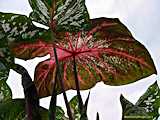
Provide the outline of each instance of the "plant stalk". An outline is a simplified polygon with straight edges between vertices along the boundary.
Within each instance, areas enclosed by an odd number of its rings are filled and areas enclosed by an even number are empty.
[[[61,88],[63,95],[66,106],[67,110],[67,113],[69,117],[69,120],[73,120],[71,109],[69,104],[65,90],[64,85],[64,81],[62,79],[60,71],[61,71],[59,65],[57,54],[56,49],[55,47],[54,50],[55,59],[57,67],[55,68],[57,68],[57,72],[60,82]]]
[[[26,104],[26,108],[27,120],[41,120],[41,117],[39,113],[39,99],[37,91],[34,83],[33,83],[31,78],[29,74],[28,75],[28,71],[22,66],[17,64],[15,64],[13,69],[18,73],[22,75],[22,85],[24,89],[24,92]]]
[[[74,71],[75,81],[77,93],[78,100],[79,104],[79,109],[82,116],[83,113],[83,103],[82,98],[80,92],[79,80],[78,79],[77,70],[76,63],[75,56],[73,57]]]
[[[98,111],[97,114],[96,120],[100,120]]]
[[[49,120],[56,120],[56,110],[57,96],[57,90],[56,89],[57,81],[58,77],[57,79],[58,76],[56,71],[55,82],[53,86],[52,94],[50,103],[49,112]]]
[[[63,95],[67,110],[67,113],[69,117],[69,120],[73,120],[71,109],[68,101],[64,86],[64,83],[62,79],[60,71],[62,70],[60,70],[57,54],[56,49],[53,45],[54,50],[54,54],[56,63],[57,72],[56,76],[57,74],[57,79],[59,79],[61,88]],[[54,14],[55,16],[56,6],[56,2],[58,1],[54,0],[53,0],[51,12],[50,10],[51,17],[50,22],[50,28],[52,31],[52,36],[54,39],[54,35],[56,27],[56,22],[57,21],[53,20]],[[55,99],[54,97],[53,99]]]

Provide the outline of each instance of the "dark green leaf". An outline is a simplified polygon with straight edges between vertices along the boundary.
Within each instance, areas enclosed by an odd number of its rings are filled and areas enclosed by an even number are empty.
[[[25,118],[25,113],[24,108],[25,104],[24,100],[10,100],[6,102],[0,104],[0,119],[3,120],[14,120],[18,119],[16,120],[21,120]]]
[[[159,115],[158,111],[160,107],[160,90],[158,85],[156,81],[155,83],[150,86],[147,90],[140,98],[137,102],[136,105],[140,107],[144,108],[148,115],[153,116],[153,118],[157,119]]]
[[[84,103],[82,110],[83,108],[82,113],[81,115],[78,104],[78,96],[74,96],[70,101],[69,103],[72,111],[73,116],[75,120],[88,120],[87,113],[87,108],[90,94],[90,91],[88,95],[88,96],[85,102],[85,105]]]
[[[4,102],[8,100],[12,99],[12,94],[11,90],[7,84],[6,81],[2,80],[0,80],[0,103]]]
[[[12,97],[11,89],[9,87],[6,82],[8,78],[10,69],[12,63],[14,62],[13,57],[11,57],[10,52],[7,48],[1,48],[0,46],[0,103],[5,101],[11,99]]]
[[[25,107],[25,101],[22,99],[12,99],[14,100],[9,100],[3,103],[0,103],[0,120],[26,120]],[[40,114],[42,118],[42,120],[48,120],[48,110],[44,109],[45,108],[40,107]]]
[[[157,119],[159,115],[158,111],[160,107],[160,90],[158,86],[157,82],[156,82],[150,86],[147,90],[140,98],[136,103],[135,105],[134,105],[127,100],[122,96],[120,98],[122,106],[123,112],[123,116],[124,120],[131,120],[135,119],[139,120],[143,119],[142,120],[146,119],[144,120],[155,120]]]
[[[3,103],[0,104],[0,119],[3,120],[24,120],[25,118],[25,113],[24,108],[25,104],[24,100],[12,100],[7,101]]]
[[[133,107],[134,105],[126,99],[125,99],[123,95],[120,96],[120,101],[122,106],[123,116],[126,112],[127,111]]]
[[[122,107],[122,120],[153,120],[153,117],[148,115],[145,110],[145,109],[136,105],[134,105],[123,97],[123,95],[121,95],[120,99]]]
[[[74,119],[76,120],[80,120],[81,115],[79,110],[78,103],[78,98],[79,97],[75,96],[69,101],[71,102],[69,102],[73,116]]]
[[[87,114],[88,104],[90,96],[90,91],[89,93],[86,100],[84,106],[83,104],[83,108],[80,120],[88,120]]]
[[[48,3],[47,5],[47,0],[29,0],[29,2],[33,10],[30,15],[30,17],[32,20],[45,25],[48,26],[49,24],[50,19],[49,10],[51,6],[49,7]]]
[[[1,65],[0,70],[0,77],[1,75],[5,75],[9,74],[9,70],[14,62],[14,58],[11,52],[8,47],[4,45],[4,46],[0,46],[0,67]],[[6,70],[6,74],[3,73],[3,70],[5,72]],[[4,43],[0,44],[2,45]],[[1,76],[0,78],[1,80]],[[5,80],[7,80],[6,78]]]
[[[2,103],[0,103],[0,120],[26,120],[27,116],[26,118],[25,107],[25,100],[23,99],[11,99],[13,100],[9,100]],[[56,109],[56,120],[69,120],[67,119],[69,118],[65,117],[65,114],[62,108],[57,106]],[[48,115],[48,110],[42,107],[39,108],[39,109],[42,120],[49,120]]]
[[[0,61],[0,81],[6,81],[8,77],[9,73],[9,69],[7,67],[2,61],[3,60],[5,59],[3,59],[1,60]]]
[[[56,108],[56,120],[68,120],[67,116],[66,118],[65,115],[65,114],[62,108],[58,106]]]

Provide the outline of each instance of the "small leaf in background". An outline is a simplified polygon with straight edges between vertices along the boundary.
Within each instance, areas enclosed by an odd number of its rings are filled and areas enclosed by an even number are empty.
[[[23,99],[11,99],[13,100],[9,100],[2,103],[0,103],[0,120],[26,120],[25,107],[25,100]],[[40,107],[40,109],[39,109],[42,120],[49,120],[48,117],[48,110],[44,108]],[[58,113],[60,113],[59,111]],[[59,120],[58,118],[57,120]]]
[[[0,46],[0,103],[3,102],[4,102],[11,99],[12,97],[12,93],[10,88],[7,84],[6,82],[8,78],[10,69],[12,63],[14,62],[13,57],[11,57],[10,52],[8,49],[4,48],[1,48]]]
[[[25,120],[25,110],[24,112],[25,108],[25,104],[24,100],[8,100],[8,101],[1,103],[0,104],[0,119],[3,120]]]
[[[53,24],[51,24],[53,28],[57,31],[63,32],[62,31],[74,32],[82,30],[85,30],[89,28],[89,15],[87,9],[85,5],[85,0],[56,0],[58,1],[50,0],[29,0],[29,2],[33,10],[30,15],[31,20],[35,21],[44,25],[49,26],[51,22],[55,21],[55,23]],[[52,12],[54,13],[53,20],[54,21],[50,21]],[[54,3],[55,2],[57,3]],[[54,4],[56,5],[53,5]],[[54,7],[56,8],[53,8]]]
[[[57,24],[56,22],[57,29],[56,27],[57,31],[63,32],[61,31],[71,32],[75,32],[79,31],[86,30],[90,27],[89,20],[89,15],[87,9],[85,5],[85,0],[59,0],[58,3],[59,3],[58,6],[56,13],[53,19],[56,20]],[[61,2],[62,1],[64,2]]]
[[[80,120],[88,120],[87,112],[88,108],[88,106],[90,95],[90,90],[84,105],[83,106],[83,110],[82,111]]]
[[[1,61],[0,59],[0,81],[6,81],[8,79],[9,71],[9,70]],[[3,59],[2,58],[2,60],[3,60]],[[4,60],[4,62],[5,62],[5,61]]]
[[[6,81],[2,80],[0,80],[0,103],[4,102],[8,100],[11,100],[12,98],[12,94],[11,90],[7,84]]]
[[[158,111],[160,107],[160,90],[158,85],[156,81],[155,83],[148,88],[148,89],[140,98],[136,103],[136,105],[145,109],[145,111],[149,114],[147,115],[153,116],[154,119],[157,119],[159,115]]]
[[[158,120],[156,119],[160,116],[159,115],[158,111],[160,107],[160,92],[157,82],[155,82],[155,83],[148,88],[148,89],[140,98],[136,103],[135,105],[134,105],[123,97],[122,95],[120,98],[121,102],[123,111],[123,119],[126,120],[136,120],[134,119],[139,120]]]
[[[74,96],[70,101],[69,103],[72,111],[73,116],[75,120],[88,120],[87,114],[88,100],[89,102],[90,91],[86,100],[85,103],[82,108],[83,109],[81,114],[80,112],[78,102],[78,96]]]
[[[126,113],[127,110],[131,109],[134,105],[135,104],[133,104],[126,99],[125,98],[122,94],[120,97],[120,101],[122,106],[123,116],[125,112]]]
[[[15,44],[15,43],[24,41],[27,42],[32,42],[37,40],[37,38],[38,38],[43,35],[43,34],[46,30],[39,28],[33,25],[32,21],[28,18],[27,17],[27,16],[15,14],[9,13],[4,13],[0,12],[0,41],[1,45],[9,45],[11,48],[11,44]]]
[[[124,95],[121,95],[120,99],[122,107],[122,120],[152,120],[152,117],[148,115],[145,111],[145,109],[132,104],[132,103],[127,100],[122,96]]]
[[[2,104],[0,101],[0,120],[26,120],[27,116],[26,118],[25,107],[25,100],[23,99],[8,99],[8,100],[3,102]],[[56,108],[56,120],[69,120],[66,116],[65,118],[65,114],[62,108],[58,106]],[[39,110],[40,114],[42,119],[40,120],[49,120],[48,115],[48,110],[42,107],[40,107]]]
[[[79,110],[78,103],[78,98],[79,97],[75,96],[69,101],[71,102],[69,102],[73,116],[74,119],[76,120],[80,120],[81,115]]]
[[[31,20],[32,20],[47,26],[49,25],[50,17],[50,13],[49,12],[50,8],[48,4],[47,5],[47,0],[29,0],[29,2],[33,10],[30,15]]]
[[[65,113],[61,107],[57,106],[56,109],[56,120],[69,120],[66,116],[65,118]]]

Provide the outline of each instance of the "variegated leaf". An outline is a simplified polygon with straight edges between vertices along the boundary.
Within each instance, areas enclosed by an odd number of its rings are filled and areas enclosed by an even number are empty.
[[[82,110],[83,108],[82,113],[80,112],[79,107],[78,100],[78,96],[75,96],[70,100],[69,105],[70,105],[74,120],[88,120],[87,114],[88,100],[89,102],[90,93],[89,93],[84,105],[83,104]]]
[[[29,2],[33,10],[30,15],[31,20],[38,22],[47,26],[49,25],[50,18],[50,14],[49,11],[51,6],[49,6],[47,2],[49,0],[29,0]]]
[[[50,59],[42,62],[37,65],[35,72],[35,83],[39,92],[39,96],[46,96],[51,95],[51,89],[54,83],[55,77],[55,61],[53,49],[55,47],[57,51],[58,59],[60,63],[64,82],[66,91],[68,89],[76,89],[74,79],[73,61],[73,57],[75,56],[77,65],[78,74],[78,78],[80,82],[80,89],[88,89],[94,86],[97,82],[102,81],[106,84],[111,85],[121,85],[131,83],[155,73],[156,75],[156,70],[154,64],[150,55],[145,47],[140,43],[134,39],[128,29],[117,19],[100,18],[91,20],[92,29],[88,31],[83,31],[76,33],[71,33],[65,32],[65,34],[61,33],[62,37],[55,43],[49,43],[43,42],[43,39],[34,43],[28,44],[23,43],[15,48],[14,50],[17,55],[17,57],[30,59],[36,56],[42,56],[50,53]],[[30,50],[34,48],[34,51]]]
[[[57,9],[56,14],[53,19],[56,21],[57,30],[60,31],[76,32],[77,31],[86,30],[90,27],[89,20],[89,15],[87,9],[85,5],[85,0],[66,0],[59,5]]]
[[[85,0],[56,0],[58,1],[50,0],[29,0],[29,2],[33,10],[33,11],[30,15],[30,17],[32,20],[45,25],[48,26],[52,26],[53,29],[55,29],[55,31],[64,31],[73,32],[87,29],[88,27],[89,29],[89,15],[87,9],[85,5]],[[50,15],[54,12],[54,16]],[[52,18],[50,17],[53,17],[53,20],[51,21]]]
[[[159,115],[159,111],[158,113],[160,106],[160,89],[156,81],[155,83],[150,86],[147,90],[140,98],[137,102],[136,105],[145,109],[145,111],[149,114],[147,115],[153,116],[154,119],[157,119]]]
[[[57,49],[58,59],[61,65],[62,72],[65,88],[66,89],[76,89],[74,79],[73,61],[73,57],[75,56],[77,65],[78,77],[80,85],[80,89],[88,89],[94,86],[98,81],[102,81],[106,84],[111,85],[121,85],[131,83],[148,76],[152,74],[156,73],[156,71],[151,57],[145,47],[133,38],[131,34],[126,27],[125,27],[116,19],[107,19],[101,18],[103,19],[99,19],[93,20],[93,27],[90,31],[86,32],[72,33],[67,33],[63,40],[59,42],[52,47],[48,47],[48,52],[51,57],[50,59],[40,63],[36,68],[35,75],[35,83],[39,92],[39,96],[47,96],[51,94],[51,89],[55,79],[55,61],[53,52],[53,47],[56,47]]]
[[[7,84],[6,81],[0,80],[0,103],[4,102],[8,100],[11,100],[12,98],[12,94],[11,90]]]
[[[153,116],[150,116],[146,113],[144,108],[138,107],[138,106],[133,104],[126,99],[125,99],[123,95],[121,95],[120,99],[122,107],[122,120],[153,120],[152,117]]]
[[[38,28],[37,27],[33,25],[32,21],[26,17],[27,16],[22,15],[7,13],[0,13],[0,42],[2,46],[7,45],[14,44],[18,42],[27,41],[25,42],[30,42],[37,41],[35,40],[44,34],[42,33],[46,30]]]
[[[12,94],[11,90],[7,84],[6,82],[8,78],[9,74],[10,68],[13,62],[14,62],[13,57],[11,57],[10,52],[7,48],[1,48],[0,46],[0,103],[3,102],[4,102],[12,98]]]
[[[160,90],[158,86],[157,82],[156,82],[150,86],[147,90],[140,98],[136,103],[134,106],[131,102],[130,102],[127,100],[121,95],[120,99],[121,101],[123,112],[123,119],[126,120],[135,119],[142,120],[146,119],[144,120],[157,120],[158,116],[159,118],[159,113],[158,113],[160,106]]]

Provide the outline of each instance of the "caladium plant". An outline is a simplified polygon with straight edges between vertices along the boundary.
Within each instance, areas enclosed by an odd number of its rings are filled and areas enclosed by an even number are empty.
[[[71,89],[76,89],[74,79],[73,61],[74,57],[76,61],[78,74],[78,78],[80,85],[80,89],[88,89],[94,86],[97,82],[102,81],[106,84],[111,85],[121,85],[131,83],[155,73],[156,71],[151,57],[146,49],[142,44],[135,40],[127,28],[117,19],[101,18],[91,19],[89,22],[89,30],[79,30],[79,32],[75,32],[61,31],[56,31],[53,37],[48,41],[50,42],[45,42],[44,38],[40,37],[34,42],[30,43],[22,42],[14,44],[16,45],[11,46],[11,50],[15,57],[27,60],[30,59],[41,56],[50,55],[50,59],[44,61],[38,64],[35,71],[35,84],[37,88],[40,97],[51,95],[52,89],[55,79],[56,68],[55,59],[54,55],[53,48],[56,48],[59,62],[62,69],[61,73],[62,73],[66,90]]]
[[[114,85],[121,85],[133,82],[156,72],[153,63],[149,54],[143,46],[139,42],[135,41],[129,32],[126,28],[122,26],[117,19],[113,19],[99,18],[101,19],[91,20],[91,25],[94,27],[89,31],[84,31],[76,33],[71,33],[65,32],[64,38],[61,38],[58,42],[54,43],[49,43],[43,42],[43,39],[39,39],[37,42],[29,44],[23,43],[18,45],[12,49],[16,57],[24,59],[30,59],[39,56],[49,54],[51,58],[38,64],[35,71],[35,83],[38,89],[40,96],[50,95],[54,81],[56,68],[54,55],[53,48],[55,47],[57,50],[58,60],[61,64],[63,77],[65,85],[65,89],[75,89],[73,65],[73,58],[75,57],[77,65],[78,73],[78,77],[80,84],[80,89],[88,89],[92,87],[99,81],[104,81],[105,84]]]
[[[116,18],[115,19],[107,18],[102,18],[90,19],[87,9],[85,5],[85,0],[28,0],[33,10],[29,17],[22,15],[7,13],[0,13],[0,80],[7,79],[10,69],[15,69],[14,58],[18,58],[26,60],[32,59],[36,57],[41,57],[49,54],[50,58],[38,64],[35,71],[34,83],[38,93],[38,97],[44,97],[52,95],[53,86],[56,84],[56,87],[57,95],[65,90],[74,89],[82,90],[92,88],[97,82],[102,81],[108,85],[122,85],[131,83],[157,73],[152,59],[149,53],[145,47],[133,37],[129,30]],[[56,83],[57,69],[57,61],[58,61],[61,75],[63,79],[62,82],[58,81]],[[33,24],[33,20],[48,27],[48,29],[39,28]],[[64,90],[60,89],[63,81]],[[57,59],[55,58],[57,53]],[[75,82],[75,78],[77,82]]]

